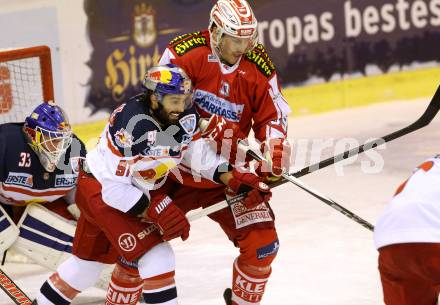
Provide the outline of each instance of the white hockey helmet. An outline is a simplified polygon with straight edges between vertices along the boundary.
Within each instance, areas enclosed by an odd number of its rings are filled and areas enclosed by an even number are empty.
[[[250,38],[249,51],[255,47],[258,39],[257,22],[251,7],[246,0],[218,0],[211,10],[209,28],[211,36],[211,40],[213,47],[217,49],[224,34],[225,34],[238,38]],[[218,28],[217,35],[213,35],[212,28],[214,24]]]

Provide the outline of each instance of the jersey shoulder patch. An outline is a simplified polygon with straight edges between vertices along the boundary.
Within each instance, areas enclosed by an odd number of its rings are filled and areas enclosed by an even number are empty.
[[[255,48],[246,54],[245,58],[249,61],[256,65],[257,69],[266,77],[268,78],[272,76],[272,75],[275,71],[275,67],[273,63],[262,44],[258,44]]]
[[[204,36],[201,31],[185,34],[178,36],[171,40],[168,46],[171,49],[175,52],[177,56],[182,56],[192,50],[196,48],[208,45],[207,37]]]
[[[109,132],[111,139],[118,149],[121,154],[128,157],[139,154],[146,147],[151,144],[150,138],[152,134],[160,130],[160,126],[155,119],[148,115],[148,108],[145,101],[139,96],[136,96],[131,99],[119,109],[115,110],[109,124]]]

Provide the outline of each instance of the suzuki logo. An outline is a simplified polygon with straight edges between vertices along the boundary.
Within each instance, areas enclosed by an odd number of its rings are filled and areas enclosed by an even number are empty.
[[[136,241],[135,236],[129,233],[123,233],[125,234],[120,235],[118,239],[119,247],[124,251],[129,252],[133,250],[136,246]]]

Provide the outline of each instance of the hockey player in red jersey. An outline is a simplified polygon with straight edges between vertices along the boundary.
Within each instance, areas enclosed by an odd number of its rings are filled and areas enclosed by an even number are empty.
[[[278,177],[289,168],[290,148],[286,140],[287,126],[287,117],[290,110],[280,90],[274,65],[262,45],[258,44],[257,29],[257,21],[249,4],[244,0],[218,0],[211,11],[209,29],[179,36],[170,42],[161,59],[160,64],[174,63],[182,67],[194,83],[194,99],[198,112],[202,118],[209,120],[208,127],[203,134],[208,138],[219,142],[219,151],[231,152],[231,163],[235,157],[235,147],[225,147],[222,143],[235,143],[237,138],[247,137],[252,128],[257,140],[261,141],[261,149],[268,162],[256,164],[256,172],[263,177]],[[228,237],[240,250],[240,254],[233,264],[232,295],[230,290],[225,291],[227,303],[237,305],[259,304],[271,272],[271,264],[277,253],[279,243],[274,224],[274,216],[268,204],[263,204],[258,206],[248,205],[243,209],[240,203],[209,216],[218,222]],[[201,206],[205,207],[224,199],[225,188],[211,183],[205,179],[194,179],[189,170],[182,167],[182,176],[177,178],[184,185],[169,187],[174,190],[172,196],[175,204],[185,211],[197,208]]]
[[[440,197],[440,155],[427,160],[414,171],[413,175],[398,188],[395,195],[378,220],[375,227],[374,234],[375,245],[379,252],[379,268],[384,297],[385,305],[437,305],[440,291],[440,207],[439,203]]]
[[[217,154],[200,135],[198,127],[199,117],[193,105],[191,82],[182,69],[170,64],[153,68],[148,71],[144,80],[145,92],[131,98],[113,112],[96,148],[87,154],[86,162],[80,175],[76,200],[81,213],[75,235],[72,257],[59,266],[58,270],[44,283],[34,304],[45,305],[68,305],[77,294],[94,284],[106,263],[117,262],[110,281],[105,304],[110,305],[136,304],[141,294],[147,304],[177,305],[177,291],[174,278],[174,254],[167,240],[180,237],[184,240],[188,238],[190,226],[183,212],[161,186],[167,179],[168,172],[173,170],[181,162],[215,184],[226,184],[232,193],[248,191],[244,204],[258,205],[269,200],[271,193],[269,187],[255,174],[230,168],[227,160]]]
[[[72,170],[71,163],[75,158],[84,157],[86,153],[84,144],[72,133],[67,116],[61,108],[52,102],[39,104],[23,123],[7,123],[0,125],[0,204],[11,214],[13,219],[17,222],[26,205],[30,203],[39,203],[56,212],[67,219],[74,219],[67,209],[68,204],[74,203],[74,194],[77,176]]]

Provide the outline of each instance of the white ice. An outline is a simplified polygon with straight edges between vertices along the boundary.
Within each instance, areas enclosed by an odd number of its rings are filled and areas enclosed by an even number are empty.
[[[278,256],[273,265],[273,270],[262,305],[370,305],[383,304],[381,288],[377,266],[377,253],[373,245],[371,232],[293,185],[285,184],[273,190],[272,206],[277,217],[276,223],[281,245]],[[332,166],[303,177],[304,181],[358,215],[374,224],[384,205],[388,202],[397,186],[410,175],[412,169],[428,157],[440,151],[440,123],[437,118],[432,124],[414,133],[386,144],[386,150],[379,150],[384,162],[384,167],[378,174],[365,174],[361,168],[361,161],[371,161],[365,155],[343,166]],[[177,259],[177,276],[179,305],[223,305],[222,294],[224,289],[230,286],[231,266],[237,251],[214,222],[205,218],[192,223],[191,238],[187,242],[173,241]],[[299,118],[290,119],[290,139],[302,139],[303,143],[311,143],[311,139],[338,139],[351,137],[362,144],[368,138],[382,136],[405,126],[414,121],[426,108],[428,100],[413,102],[396,102]],[[50,272],[36,265],[7,263],[3,268],[27,294],[34,297]],[[96,289],[90,289],[77,298],[73,304],[102,304],[106,292]],[[4,293],[0,291],[0,305],[13,304]],[[330,147],[318,158],[324,158],[333,154],[334,147]],[[310,153],[305,160],[310,163]]]

